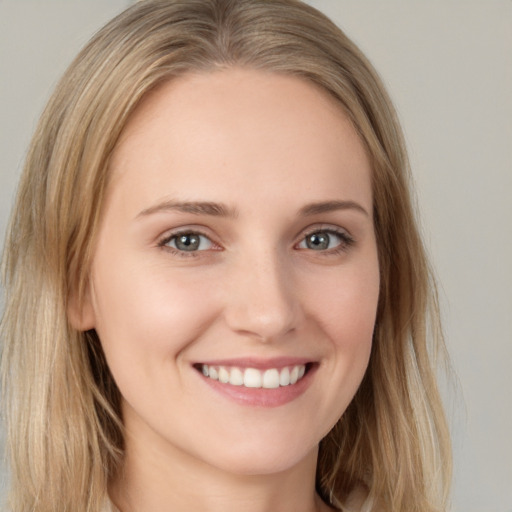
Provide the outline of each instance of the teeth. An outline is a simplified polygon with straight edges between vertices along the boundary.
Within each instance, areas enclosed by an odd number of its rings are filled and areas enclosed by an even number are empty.
[[[263,385],[262,387],[270,389],[274,388],[278,388],[280,384],[279,373],[277,369],[269,369],[264,372],[263,377]]]
[[[295,366],[290,373],[290,385],[292,385],[296,383],[298,379],[298,377],[299,371],[297,366]]]
[[[306,369],[306,365],[298,365],[290,367],[285,367],[281,369],[273,368],[262,371],[252,368],[241,369],[236,367],[210,366],[203,364],[201,370],[204,376],[220,382],[236,386],[243,386],[249,388],[258,388],[273,389],[294,384],[304,376]]]
[[[232,368],[230,373],[230,377],[229,382],[231,385],[240,386],[244,384],[244,376],[241,370],[237,368]]]
[[[287,367],[283,369],[280,374],[280,380],[279,382],[280,386],[286,386],[290,384],[290,374],[289,367],[288,369]]]
[[[218,373],[218,377],[220,382],[224,383],[228,383],[230,380],[230,375],[227,369],[223,367],[220,367]]]
[[[261,372],[256,369],[251,368],[247,368],[244,372],[244,386],[251,388],[258,388],[262,387],[262,377]]]

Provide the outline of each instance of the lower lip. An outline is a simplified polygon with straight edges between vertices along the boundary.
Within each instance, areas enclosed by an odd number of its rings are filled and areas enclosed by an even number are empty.
[[[242,386],[236,386],[224,383],[204,376],[197,371],[199,377],[216,392],[239,404],[248,406],[269,408],[281,406],[293,401],[303,394],[311,383],[318,365],[312,365],[301,379],[294,384],[271,389],[263,388],[250,388]]]

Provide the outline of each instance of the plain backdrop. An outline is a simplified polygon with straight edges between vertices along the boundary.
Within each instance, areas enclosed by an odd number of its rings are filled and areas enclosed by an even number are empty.
[[[439,278],[446,335],[460,391],[456,392],[449,385],[444,392],[453,434],[455,462],[453,505],[454,512],[512,512],[512,192],[512,0],[309,0],[311,4],[327,13],[363,50],[378,69],[395,102],[404,127],[417,186],[424,234]],[[129,4],[129,0],[0,0],[0,235],[2,239],[24,155],[38,116],[54,84],[74,55],[96,29]]]

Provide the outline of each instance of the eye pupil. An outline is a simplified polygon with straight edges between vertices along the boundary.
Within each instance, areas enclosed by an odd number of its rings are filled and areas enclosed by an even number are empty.
[[[306,244],[309,249],[318,250],[324,250],[329,248],[330,238],[327,233],[313,233],[306,238]]]
[[[177,237],[175,241],[176,248],[183,251],[194,251],[198,249],[200,244],[200,237],[195,234],[184,234]]]

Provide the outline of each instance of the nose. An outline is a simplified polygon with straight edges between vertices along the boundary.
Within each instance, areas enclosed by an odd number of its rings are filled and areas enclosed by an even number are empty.
[[[262,342],[273,342],[281,339],[295,330],[299,326],[301,309],[295,287],[290,265],[276,254],[271,252],[264,255],[254,256],[244,261],[229,278],[231,285],[227,287],[228,293],[227,301],[225,305],[225,318],[230,329],[240,334],[254,338]]]

